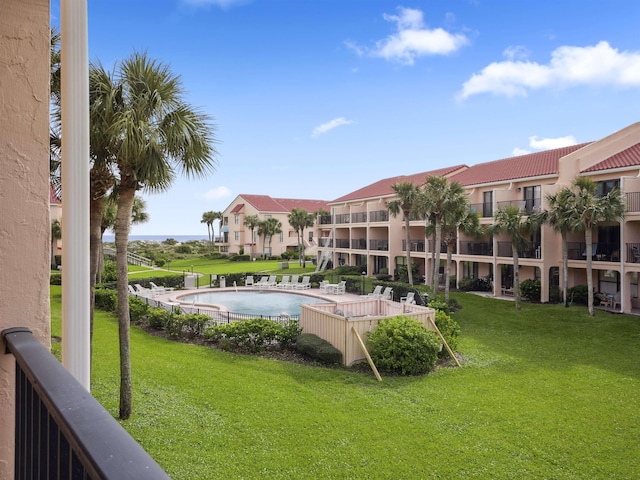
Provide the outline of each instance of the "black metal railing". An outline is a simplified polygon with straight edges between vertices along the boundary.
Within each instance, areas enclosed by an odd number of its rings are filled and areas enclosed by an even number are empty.
[[[493,247],[491,242],[467,242],[461,241],[460,246],[461,254],[471,255],[492,256],[493,254]]]
[[[428,240],[428,246],[429,252],[434,252],[435,250],[434,246],[435,244],[434,240]],[[442,242],[441,241],[440,249],[440,253],[446,253],[447,251],[447,247],[446,243]]]
[[[322,215],[318,217],[318,223],[323,225],[332,224],[332,219],[331,215]]]
[[[640,192],[630,192],[626,194],[625,204],[626,206],[626,211],[631,212],[640,212]]]
[[[640,243],[626,243],[626,263],[640,263]]]
[[[351,239],[351,249],[355,249],[366,250],[367,246],[367,243],[365,238],[358,238],[354,239]]]
[[[365,212],[356,212],[351,214],[351,223],[366,223],[367,221],[367,213]]]
[[[424,252],[425,250],[425,242],[422,240],[410,240],[409,244],[410,246],[410,251],[420,252]],[[405,239],[402,242],[402,251],[406,252],[407,248],[406,247],[407,243]]]
[[[345,239],[339,238],[341,239],[335,239],[335,242],[336,248],[349,249],[350,247],[350,243],[349,239]]]
[[[170,478],[164,471],[121,426],[27,329],[18,327],[1,331],[7,347],[6,353],[13,354],[16,360],[15,423],[15,480],[39,479],[102,480],[153,480]]]
[[[591,256],[593,261],[620,261],[620,245],[616,243],[593,242],[591,248]],[[586,242],[567,242],[568,255],[568,259],[573,260],[586,260],[587,256]]]
[[[335,215],[335,224],[345,224],[350,223],[350,214],[339,214]]]
[[[389,212],[386,210],[378,210],[380,211],[375,211],[369,212],[369,221],[372,222],[381,222],[385,221],[385,222],[389,220]]]
[[[490,203],[477,203],[475,204],[471,204],[470,209],[471,213],[480,213],[482,217],[493,217],[493,205]]]
[[[369,243],[369,249],[372,250],[377,250],[388,251],[389,249],[389,244],[388,240],[370,240]]]

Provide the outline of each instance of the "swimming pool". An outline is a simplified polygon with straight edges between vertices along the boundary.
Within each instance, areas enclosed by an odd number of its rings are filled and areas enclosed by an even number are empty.
[[[302,294],[281,292],[265,291],[229,291],[215,292],[209,291],[200,293],[182,296],[178,298],[179,302],[211,305],[220,307],[225,310],[235,313],[276,316],[285,313],[292,315],[300,315],[300,304],[326,303],[327,300]]]

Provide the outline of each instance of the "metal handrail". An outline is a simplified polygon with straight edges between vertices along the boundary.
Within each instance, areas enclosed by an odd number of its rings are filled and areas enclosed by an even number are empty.
[[[14,355],[16,363],[15,479],[50,478],[110,480],[154,480],[171,479],[168,475],[123,428],[25,327],[9,328],[1,332],[6,345],[6,353]]]

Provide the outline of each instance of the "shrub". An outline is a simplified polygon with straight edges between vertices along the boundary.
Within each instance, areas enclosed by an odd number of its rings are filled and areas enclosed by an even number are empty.
[[[408,270],[406,265],[400,265],[397,270],[397,281],[404,283],[408,283],[409,279],[408,278]],[[416,263],[412,263],[412,278],[414,281],[420,277],[419,270],[419,265]]]
[[[366,266],[352,266],[346,265],[344,266],[340,266],[335,269],[335,273],[339,275],[356,275],[361,276],[363,271],[366,271]]]
[[[460,280],[457,288],[461,291],[491,291],[491,281],[487,278],[477,278],[465,277]]]
[[[446,313],[450,313],[450,309],[449,305],[445,300],[443,296],[439,295],[430,299],[428,302],[427,306],[436,310],[442,311]]]
[[[145,318],[147,313],[149,309],[149,305],[144,301],[142,299],[131,296],[129,296],[129,308],[130,322],[134,323],[138,322]]]
[[[239,255],[235,255],[229,258],[230,261],[239,262],[246,262],[250,261],[250,255],[245,255],[241,254]]]
[[[211,320],[209,316],[205,314],[185,314],[183,320],[183,327],[184,331],[187,335],[192,337],[201,336],[203,333],[207,323]]]
[[[149,326],[157,330],[163,330],[168,320],[171,315],[171,313],[167,311],[162,308],[156,307],[152,307],[148,309],[146,316]]]
[[[539,280],[528,279],[520,282],[520,291],[522,296],[526,298],[529,302],[539,303],[541,298],[541,286]]]
[[[283,327],[279,324],[266,319],[257,319],[252,319],[211,326],[205,330],[205,338],[223,345],[234,346],[241,348],[253,353],[259,352],[277,340],[282,333]]]
[[[57,273],[53,272],[50,275],[50,285],[61,285],[62,283],[62,277],[61,273]]]
[[[175,248],[175,252],[179,254],[190,254],[194,251],[193,250],[191,246],[186,244],[181,244],[183,245],[180,245]]]
[[[572,287],[567,290],[567,297],[569,302],[574,304],[587,305],[588,301],[588,285],[577,285]]]
[[[458,346],[458,339],[460,332],[460,328],[458,324],[452,317],[442,310],[436,310],[435,323],[438,329],[445,339],[451,350],[455,352]],[[445,349],[440,352],[441,356],[449,355],[448,354]]]
[[[109,260],[105,260],[103,272],[101,277],[103,282],[113,282],[117,281],[117,271],[116,262]]]
[[[156,258],[154,262],[156,266],[161,267],[162,267],[165,265],[166,261],[166,259],[162,258]]]
[[[95,288],[95,308],[105,311],[110,312],[117,312],[117,293],[115,290],[100,288]]]
[[[299,320],[290,320],[287,324],[281,326],[276,336],[276,340],[279,344],[281,348],[289,348],[295,341],[298,336],[302,333],[302,329],[299,325]]]
[[[316,359],[325,364],[338,364],[342,362],[342,352],[341,352],[327,341],[313,334],[301,333],[296,339],[296,350],[302,354],[314,359]]]
[[[415,320],[405,316],[400,315],[395,317],[381,320],[377,326],[367,337],[367,343],[370,354],[377,367],[382,371],[404,375],[418,375],[426,373],[432,369],[436,362],[441,345],[439,338],[435,332],[431,331]]]

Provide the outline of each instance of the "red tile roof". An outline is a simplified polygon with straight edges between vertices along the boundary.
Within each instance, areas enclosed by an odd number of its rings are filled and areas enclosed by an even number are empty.
[[[575,145],[498,160],[475,165],[451,178],[464,186],[485,184],[524,178],[558,174],[559,166],[559,159],[589,144],[584,142],[583,144]]]
[[[638,166],[640,165],[640,143],[632,146],[588,168],[582,171],[585,172],[592,172],[620,168]]]
[[[443,176],[447,177],[469,167],[465,165],[458,165],[450,167],[409,175],[405,175],[387,178],[364,187],[334,200],[329,203],[337,203],[362,199],[391,195],[393,194],[392,185],[401,182],[410,182],[419,185],[423,185],[428,176]]]
[[[295,199],[273,198],[266,195],[259,195],[241,194],[240,196],[248,203],[252,205],[255,209],[261,212],[288,213],[294,208],[300,208],[305,210],[310,213],[323,209],[328,211],[329,207],[327,202],[323,200]]]
[[[241,203],[239,204],[238,204],[232,209],[230,213],[237,213],[244,208],[245,203]]]
[[[54,187],[50,184],[50,203],[53,204],[58,204],[60,203],[60,199],[57,194]]]

